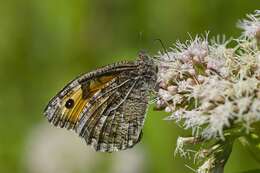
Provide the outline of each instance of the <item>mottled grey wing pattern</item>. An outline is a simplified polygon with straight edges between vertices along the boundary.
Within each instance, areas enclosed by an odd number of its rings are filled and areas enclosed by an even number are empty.
[[[148,100],[148,94],[147,90],[140,91],[142,84],[141,80],[137,77],[133,79],[127,79],[121,76],[113,86],[113,84],[109,86],[97,96],[97,98],[93,99],[90,103],[83,111],[80,119],[79,124],[76,128],[77,133],[85,139],[87,143],[91,145],[98,151],[104,151],[109,152],[126,149],[131,147],[136,144],[139,140],[141,131],[144,123],[145,116]],[[124,83],[118,88],[119,83]]]
[[[127,62],[119,63],[102,68],[94,72],[88,73],[77,78],[65,87],[58,95],[53,98],[47,106],[44,113],[50,122],[57,126],[75,130],[80,136],[84,138],[87,144],[92,146],[96,151],[111,152],[130,148],[140,141],[145,118],[146,110],[148,105],[149,93],[154,86],[156,81],[156,68],[152,61],[148,61],[145,56],[144,58],[133,62]]]

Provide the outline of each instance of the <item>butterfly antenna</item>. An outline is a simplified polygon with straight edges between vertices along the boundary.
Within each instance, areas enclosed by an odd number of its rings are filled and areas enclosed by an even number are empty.
[[[159,42],[161,45],[163,49],[165,54],[166,54],[169,59],[170,59],[170,57],[164,44],[161,39],[155,39],[155,41],[159,41]]]

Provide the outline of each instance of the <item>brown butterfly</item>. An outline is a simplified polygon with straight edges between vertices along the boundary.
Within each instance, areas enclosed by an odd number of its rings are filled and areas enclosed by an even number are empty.
[[[66,86],[53,98],[51,100],[45,109],[44,113],[48,120],[54,125],[62,128],[73,129],[79,136],[84,138],[87,144],[92,146],[96,151],[111,152],[130,148],[140,141],[142,134],[142,129],[144,124],[150,93],[154,88],[156,83],[158,70],[155,61],[143,53],[140,53],[138,60],[134,61],[125,61],[106,66],[80,76],[73,80]]]

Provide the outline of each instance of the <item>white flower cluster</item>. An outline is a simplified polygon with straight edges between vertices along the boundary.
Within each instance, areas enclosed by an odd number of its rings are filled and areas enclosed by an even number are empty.
[[[240,21],[239,20],[238,27],[244,30],[243,35],[250,38],[258,37],[259,40],[260,36],[260,10],[256,10],[255,14],[248,14],[247,17],[249,19],[245,19]]]
[[[244,29],[244,34],[246,37],[221,42],[218,38],[213,41],[208,41],[208,34],[204,37],[197,36],[193,39],[183,44],[178,42],[173,50],[160,55],[159,62],[159,92],[158,90],[159,99],[157,103],[157,109],[163,109],[167,112],[171,112],[171,116],[167,117],[168,120],[174,120],[184,122],[184,127],[193,129],[193,136],[200,136],[206,139],[218,137],[224,140],[225,129],[239,125],[246,130],[250,131],[251,124],[260,120],[260,53],[259,48],[255,40],[260,39],[260,11],[256,11],[255,15],[248,15],[248,19],[240,22],[239,26]]]

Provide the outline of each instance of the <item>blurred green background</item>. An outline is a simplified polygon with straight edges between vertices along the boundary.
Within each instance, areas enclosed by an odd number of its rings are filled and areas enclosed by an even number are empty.
[[[84,142],[74,134],[61,129],[57,129],[48,124],[42,114],[44,108],[50,98],[70,80],[79,74],[116,61],[135,58],[139,50],[146,49],[151,55],[162,49],[160,44],[153,41],[160,38],[168,48],[177,40],[185,41],[188,37],[188,31],[192,35],[209,30],[211,36],[218,34],[225,34],[229,36],[239,36],[240,32],[235,26],[238,19],[244,18],[246,13],[250,13],[260,7],[260,0],[156,0],[152,1],[146,0],[74,0],[40,0],[1,0],[0,9],[0,111],[0,173],[45,173],[57,172],[90,173],[123,172],[168,173],[173,172],[180,173],[193,172],[184,165],[189,164],[180,158],[173,155],[177,136],[186,134],[175,123],[161,120],[167,115],[162,112],[154,112],[150,109],[144,130],[144,134],[141,144],[131,150],[113,154],[96,153],[86,148]],[[226,173],[232,173],[260,167],[250,156],[248,152],[239,144],[235,144],[234,150],[226,167]]]

